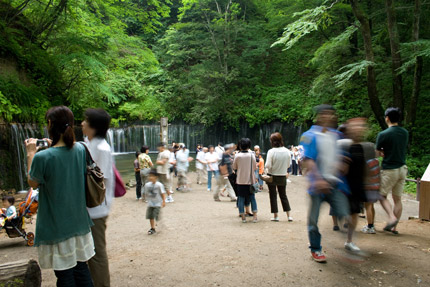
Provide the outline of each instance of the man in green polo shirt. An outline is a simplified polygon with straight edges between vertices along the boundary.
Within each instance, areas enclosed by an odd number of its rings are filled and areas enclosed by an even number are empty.
[[[384,197],[384,201],[387,200],[387,196],[391,191],[394,203],[394,215],[400,220],[402,212],[402,203],[401,198],[408,170],[406,164],[406,156],[408,141],[408,131],[400,126],[401,112],[399,108],[390,107],[385,112],[385,120],[388,126],[388,128],[377,135],[376,148],[383,157],[381,176],[381,183],[380,194]],[[390,228],[385,228],[384,230],[393,232],[394,234],[398,234],[395,226],[391,228],[391,225]]]

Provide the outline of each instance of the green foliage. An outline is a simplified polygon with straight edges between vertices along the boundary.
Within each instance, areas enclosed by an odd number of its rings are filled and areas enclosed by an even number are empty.
[[[5,67],[7,72],[0,71],[0,116],[7,121],[42,122],[46,109],[53,105],[65,104],[71,107],[77,119],[81,118],[83,110],[88,107],[103,107],[111,113],[114,125],[139,120],[155,120],[162,116],[177,120],[208,125],[220,123],[227,127],[239,128],[243,121],[252,126],[279,120],[299,124],[312,121],[312,107],[321,103],[330,103],[336,107],[340,123],[352,117],[363,116],[369,119],[369,140],[375,140],[379,129],[368,100],[365,72],[371,64],[376,74],[378,96],[384,108],[392,104],[392,87],[391,54],[384,0],[358,2],[371,21],[374,62],[366,61],[360,26],[351,9],[350,1],[330,0],[253,0],[249,1],[237,0],[60,0],[8,0],[0,2],[0,68]],[[412,90],[413,70],[417,56],[423,57],[423,76],[415,126],[406,127],[413,133],[408,163],[412,177],[420,176],[430,159],[425,152],[430,148],[429,123],[425,120],[430,111],[430,69],[430,20],[422,16],[420,41],[410,43],[413,15],[407,0],[398,0],[397,15],[403,65],[397,72],[402,74],[404,99],[407,111]],[[430,5],[422,5],[421,15],[430,13]]]
[[[408,55],[406,59],[409,59],[403,63],[398,72],[399,73],[404,73],[416,64],[416,57],[421,57],[430,58],[430,40],[420,40],[415,42],[403,43],[401,53]]]
[[[15,115],[19,115],[22,111],[20,109],[17,105],[13,104],[3,95],[1,91],[0,92],[0,117],[6,120],[7,121],[11,121]]]
[[[285,45],[285,50],[292,48],[302,37],[321,28],[325,29],[332,24],[332,18],[328,11],[333,5],[336,1],[330,6],[322,5],[312,9],[306,9],[302,11],[294,13],[293,17],[301,16],[299,19],[289,24],[285,27],[283,35],[277,41],[272,44],[272,47],[278,45]]]
[[[416,188],[417,184],[413,182],[406,182],[404,187],[404,191],[405,193],[413,195],[416,194]]]
[[[339,69],[339,71],[343,73],[333,76],[333,78],[336,83],[336,87],[339,87],[338,88],[343,86],[358,72],[360,76],[369,66],[375,66],[375,63],[370,61],[364,60],[361,61],[357,63],[355,63],[349,64]]]

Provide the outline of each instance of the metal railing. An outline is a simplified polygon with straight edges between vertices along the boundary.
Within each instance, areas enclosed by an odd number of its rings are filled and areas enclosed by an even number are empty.
[[[415,182],[416,184],[416,200],[419,201],[420,195],[420,188],[421,178],[413,179],[406,178],[406,181],[409,182]]]

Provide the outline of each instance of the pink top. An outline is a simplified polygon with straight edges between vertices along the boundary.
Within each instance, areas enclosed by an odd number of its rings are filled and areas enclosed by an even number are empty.
[[[237,170],[236,172],[237,176],[236,183],[240,185],[250,185],[256,182],[255,174],[256,166],[256,159],[254,153],[247,151],[249,152],[241,152],[237,154],[234,159],[233,166],[233,170]]]

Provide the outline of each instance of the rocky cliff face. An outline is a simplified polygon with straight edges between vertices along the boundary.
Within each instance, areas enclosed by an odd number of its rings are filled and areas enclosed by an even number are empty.
[[[12,149],[11,136],[11,130],[9,125],[0,122],[0,190],[8,190],[19,186],[19,180],[16,173],[16,163],[14,163],[15,154]]]

